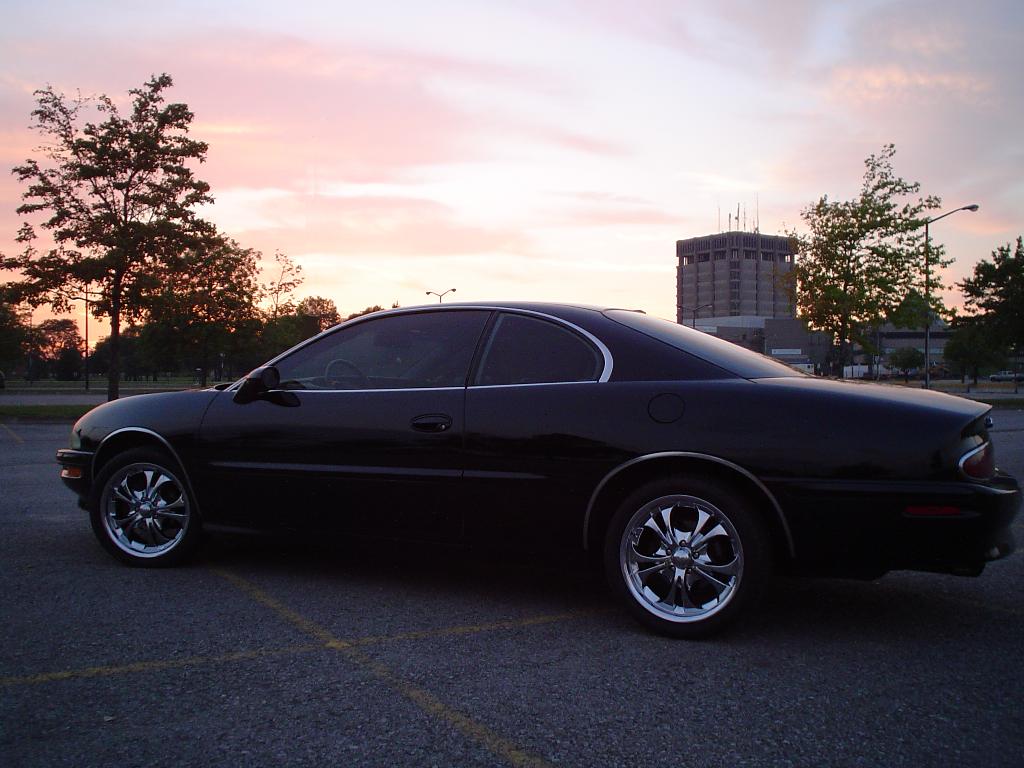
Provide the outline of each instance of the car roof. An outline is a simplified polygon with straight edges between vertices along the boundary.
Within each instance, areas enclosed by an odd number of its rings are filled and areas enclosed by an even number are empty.
[[[558,314],[560,310],[587,310],[600,313],[613,309],[623,309],[627,311],[643,311],[638,309],[564,302],[511,301],[507,300],[477,301],[458,302],[432,303],[396,308],[403,310],[461,308],[483,308],[516,309],[543,313]]]

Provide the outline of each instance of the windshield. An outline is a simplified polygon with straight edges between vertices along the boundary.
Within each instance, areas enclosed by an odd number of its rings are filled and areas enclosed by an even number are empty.
[[[634,311],[613,309],[604,311],[605,316],[614,321],[704,360],[742,377],[750,379],[760,378],[797,377],[805,375],[772,358],[749,350],[738,345],[682,325]]]

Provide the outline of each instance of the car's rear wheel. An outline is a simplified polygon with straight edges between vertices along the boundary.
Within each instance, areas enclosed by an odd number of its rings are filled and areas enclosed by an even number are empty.
[[[95,534],[105,549],[122,562],[135,566],[154,567],[173,565],[182,562],[194,552],[200,538],[201,528],[195,504],[184,481],[182,471],[169,456],[158,450],[143,448],[126,451],[112,458],[101,470],[94,485],[90,502],[90,520]]]
[[[697,477],[678,477],[648,483],[625,499],[610,522],[605,544],[604,561],[609,584],[635,618],[650,629],[675,637],[701,637],[721,629],[739,615],[744,604],[763,584],[770,571],[771,551],[767,531],[747,498],[723,484]]]

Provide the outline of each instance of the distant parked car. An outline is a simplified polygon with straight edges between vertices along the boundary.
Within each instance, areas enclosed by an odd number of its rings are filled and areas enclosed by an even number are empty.
[[[989,376],[989,380],[993,382],[1003,382],[1024,381],[1024,372],[1020,372],[1016,373],[1008,370],[1003,370]]]
[[[101,544],[120,561],[137,566],[173,565],[194,551],[203,527],[285,527],[322,541],[337,532],[422,541],[457,540],[485,548],[539,548],[564,554],[567,568],[581,547],[602,560],[613,589],[633,615],[650,628],[676,636],[704,635],[732,619],[764,585],[773,565],[803,573],[876,577],[893,568],[973,575],[1014,549],[1012,523],[1022,496],[1016,480],[995,468],[988,405],[931,391],[817,379],[726,341],[634,311],[535,303],[468,304],[396,309],[363,316],[322,333],[231,385],[206,390],[134,396],[101,405],[80,419],[58,457],[65,482],[79,495]],[[445,551],[428,545],[380,544],[381,558],[408,563],[445,557]]]

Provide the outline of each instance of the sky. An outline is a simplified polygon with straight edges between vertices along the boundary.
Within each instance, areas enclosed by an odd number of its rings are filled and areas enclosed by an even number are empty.
[[[849,199],[859,191],[865,157],[894,142],[896,172],[943,199],[943,211],[976,202],[980,211],[957,213],[931,228],[955,262],[945,275],[947,285],[963,278],[977,261],[1024,232],[1024,2],[887,2],[598,0],[377,2],[62,2],[6,0],[0,6],[0,169],[25,161],[39,141],[29,128],[34,90],[49,85],[70,95],[105,93],[125,104],[128,90],[165,71],[175,79],[169,99],[187,103],[195,115],[191,135],[209,143],[208,158],[196,174],[211,184],[215,203],[201,212],[243,245],[263,251],[269,265],[279,249],[303,266],[305,281],[297,294],[333,298],[343,316],[372,304],[409,306],[435,300],[425,292],[457,288],[446,300],[552,300],[634,308],[675,319],[675,240],[726,230],[738,206],[745,229],[778,235],[800,227],[800,211],[821,196]],[[0,172],[0,252],[15,253],[21,187],[14,176]],[[947,304],[960,304],[959,291],[950,290]]]

